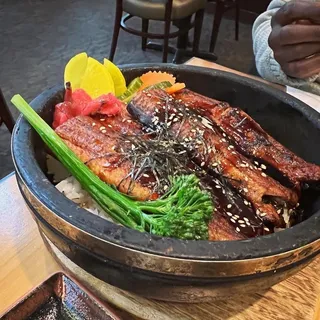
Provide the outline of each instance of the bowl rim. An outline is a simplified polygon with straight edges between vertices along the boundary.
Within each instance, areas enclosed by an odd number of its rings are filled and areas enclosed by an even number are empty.
[[[250,239],[237,241],[221,241],[217,242],[175,239],[171,238],[164,238],[141,232],[116,225],[79,207],[56,189],[47,178],[35,160],[35,155],[33,147],[29,140],[32,128],[21,115],[15,126],[12,136],[12,155],[16,171],[24,184],[42,204],[68,223],[102,241],[110,243],[137,251],[170,258],[216,261],[230,261],[252,259],[282,254],[320,241],[320,210],[308,219],[293,227],[277,233]],[[133,65],[120,66],[125,73],[134,70],[144,72],[150,69],[155,70],[164,69],[169,72],[177,73],[182,70],[191,73],[195,72],[204,75],[210,75],[241,83],[249,86],[254,90],[263,91],[289,105],[298,111],[318,128],[320,129],[320,114],[302,102],[286,93],[258,81],[227,72],[204,68],[185,65],[157,64],[133,64]],[[62,90],[63,86],[59,85],[45,91],[31,102],[32,107],[37,111],[41,109],[45,102],[52,98]],[[67,211],[73,213],[68,215]]]

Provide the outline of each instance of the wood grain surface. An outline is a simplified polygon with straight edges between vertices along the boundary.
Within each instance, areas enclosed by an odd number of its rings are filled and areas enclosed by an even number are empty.
[[[119,308],[131,313],[135,318],[155,320],[177,320],[181,319],[208,320],[320,320],[320,257],[302,271],[261,294],[256,294],[233,297],[224,300],[201,304],[183,304],[158,302],[146,299],[118,289],[108,285],[103,285],[97,280],[91,289],[96,290],[105,290],[106,299]],[[37,226],[28,210],[18,189],[14,175],[10,175],[0,182],[0,317],[33,289],[57,272],[62,270],[50,254],[38,231]],[[232,73],[233,70],[195,58],[187,63],[225,70]],[[70,265],[69,270],[75,267]]]
[[[61,269],[52,257],[45,246],[39,232],[36,224],[28,210],[21,195],[17,185],[15,175],[12,174],[1,181],[0,186],[0,317],[20,299],[26,295],[36,287],[47,279],[53,274]]]

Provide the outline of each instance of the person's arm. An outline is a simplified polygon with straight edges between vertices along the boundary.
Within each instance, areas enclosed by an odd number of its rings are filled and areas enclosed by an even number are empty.
[[[253,26],[253,47],[257,69],[260,75],[267,80],[295,87],[301,87],[312,84],[319,76],[320,70],[320,57],[318,53],[320,50],[320,26],[313,25],[293,24],[298,20],[304,20],[306,16],[311,18],[317,20],[315,8],[320,15],[320,2],[310,1],[273,0],[266,11],[258,17]],[[305,58],[314,55],[316,56],[307,59]],[[316,22],[320,22],[320,16]]]

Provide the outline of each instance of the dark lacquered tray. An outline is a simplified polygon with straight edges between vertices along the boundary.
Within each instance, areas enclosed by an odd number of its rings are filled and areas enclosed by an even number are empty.
[[[96,299],[88,292],[79,286],[71,279],[62,273],[57,273],[33,291],[1,319],[6,320],[101,320],[122,320],[127,319],[111,308]]]

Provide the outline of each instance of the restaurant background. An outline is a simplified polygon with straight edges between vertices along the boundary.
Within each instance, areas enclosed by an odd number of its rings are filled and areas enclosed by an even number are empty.
[[[112,37],[115,8],[115,0],[97,0],[93,1],[81,0],[57,1],[43,0],[1,0],[0,5],[0,59],[1,63],[0,74],[0,80],[1,88],[7,101],[18,92],[30,101],[45,89],[60,83],[64,67],[69,58],[79,52],[85,51],[90,55],[100,60],[109,55],[110,45]],[[226,14],[221,26],[215,52],[218,57],[217,63],[247,73],[255,73],[254,69],[251,34],[251,25],[256,13],[262,11],[270,1],[241,1],[241,7],[246,10],[241,12],[240,34],[238,43],[234,38],[234,24],[232,11]],[[149,50],[141,51],[141,39],[121,31],[114,63],[119,65],[127,63],[150,62],[161,62],[162,53]],[[13,167],[10,151],[10,135],[5,126],[0,126],[0,179],[12,171]],[[214,3],[209,3],[203,26],[200,48],[208,51],[213,19]],[[150,28],[157,31],[163,29],[161,23],[152,22]],[[134,18],[131,24],[139,29],[141,24],[140,19]],[[18,116],[17,110],[11,109],[15,118]],[[191,40],[192,30],[189,35]],[[172,60],[171,54],[168,61]],[[172,44],[177,40],[173,39]]]

